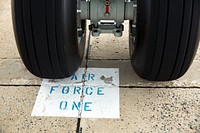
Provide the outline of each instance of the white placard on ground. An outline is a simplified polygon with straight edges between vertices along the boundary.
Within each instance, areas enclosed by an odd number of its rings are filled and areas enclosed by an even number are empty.
[[[78,117],[80,109],[82,109],[81,117],[86,118],[119,118],[120,114],[119,101],[119,68],[88,68],[85,75],[85,68],[80,68],[75,74],[70,77],[65,79],[55,80],[44,79],[43,81],[32,112],[32,116],[48,116],[71,117]],[[83,79],[86,80],[84,84],[83,83]],[[83,89],[83,96],[81,95]],[[81,100],[82,96],[83,100]],[[83,76],[86,75],[86,77]],[[82,105],[81,102],[82,101]]]

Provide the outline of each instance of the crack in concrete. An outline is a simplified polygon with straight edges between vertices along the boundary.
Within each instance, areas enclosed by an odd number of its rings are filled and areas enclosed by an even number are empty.
[[[84,94],[86,84],[85,84],[87,80],[86,79],[87,75],[86,77],[87,74],[88,64],[89,57],[90,45],[91,31],[89,33],[87,44],[85,59],[86,60],[85,64],[84,77],[81,82],[82,82],[82,90],[80,98],[80,107],[78,111],[78,119],[77,124],[76,133],[82,133],[82,128],[80,124],[81,124],[81,118],[83,109],[83,105],[84,97],[85,97]]]

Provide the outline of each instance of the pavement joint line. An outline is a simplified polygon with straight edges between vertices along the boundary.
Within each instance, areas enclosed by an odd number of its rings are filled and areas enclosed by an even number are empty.
[[[134,89],[139,88],[137,89],[143,88],[143,89],[147,88],[152,89],[152,88],[157,89],[200,89],[200,86],[181,86],[183,87],[179,86],[119,86],[120,88],[129,89]]]
[[[4,87],[9,86],[7,87],[11,86],[16,87],[22,87],[20,86],[25,87],[40,87],[42,85],[37,85],[33,84],[35,85],[31,84],[27,85],[28,84],[0,84],[0,88],[1,86]]]
[[[89,55],[90,49],[90,42],[91,36],[91,32],[90,30],[87,42],[86,50],[85,61],[86,59],[85,66],[84,75],[84,79],[82,81],[83,85],[82,83],[82,90],[80,98],[80,109],[78,111],[78,118],[76,130],[76,133],[82,133],[81,121],[81,117],[83,108],[84,92],[85,88],[86,84],[85,86],[87,72],[88,66]]]
[[[131,59],[89,59],[89,61],[131,61]]]
[[[143,88],[147,88],[152,89],[152,88],[159,89],[157,88],[164,89],[169,89],[167,88],[172,89],[200,89],[200,86],[181,86],[183,87],[179,86],[124,86],[123,85],[119,86],[120,88],[129,89]],[[0,84],[0,87],[39,87],[42,85],[33,85],[29,84],[31,85],[23,84]]]
[[[5,60],[11,60],[20,59],[22,58],[18,57],[16,58],[0,58],[0,59]]]

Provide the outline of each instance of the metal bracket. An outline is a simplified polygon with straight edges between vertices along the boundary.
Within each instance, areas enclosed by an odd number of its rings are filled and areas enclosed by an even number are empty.
[[[122,35],[122,33],[124,29],[124,25],[122,24],[121,23],[118,27],[117,24],[114,22],[102,22],[102,21],[98,23],[96,27],[95,24],[91,24],[89,27],[89,30],[93,31],[92,32],[92,36],[98,36],[102,33],[110,33],[114,34],[115,37],[121,37]]]

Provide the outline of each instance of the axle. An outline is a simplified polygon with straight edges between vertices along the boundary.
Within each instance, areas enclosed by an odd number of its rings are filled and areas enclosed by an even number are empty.
[[[135,16],[134,10],[137,6],[136,5],[136,1],[130,0],[124,1],[126,0],[89,0],[91,1],[82,0],[81,2],[81,6],[80,10],[81,14],[81,19],[87,19],[91,21],[91,26],[90,24],[89,28],[92,32],[93,37],[94,36],[98,36],[102,33],[112,33],[117,37],[118,37],[122,36],[122,32],[124,28],[123,24],[124,20],[133,20],[134,22]]]

